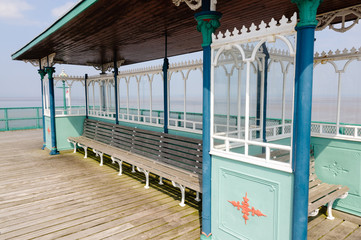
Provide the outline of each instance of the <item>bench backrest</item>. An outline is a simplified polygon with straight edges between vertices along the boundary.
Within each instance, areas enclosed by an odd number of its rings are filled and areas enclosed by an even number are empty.
[[[85,119],[84,126],[83,136],[136,154],[167,164],[171,165],[192,173],[198,174],[202,174],[202,140],[175,135],[152,131],[131,127],[124,126],[95,120]]]
[[[191,138],[183,137],[176,135],[161,133],[160,150],[160,154],[159,161],[162,162],[173,165],[179,168],[198,174],[202,174],[202,140]]]

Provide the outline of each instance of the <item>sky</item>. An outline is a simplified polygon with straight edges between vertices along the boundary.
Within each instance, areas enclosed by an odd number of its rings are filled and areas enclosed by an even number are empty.
[[[23,97],[31,97],[35,98],[41,96],[40,89],[40,78],[37,72],[37,68],[32,66],[30,63],[25,63],[21,61],[13,61],[10,56],[22,47],[43,31],[74,5],[78,1],[64,0],[0,0],[0,29],[1,33],[0,44],[0,64],[1,68],[0,81],[0,98]],[[356,26],[345,35],[328,30],[316,33],[315,51],[328,51],[329,49],[348,48],[354,47],[359,48],[361,45],[360,39],[361,35],[361,26]],[[63,67],[69,75],[83,75],[87,73],[92,76],[99,73],[91,67],[85,67],[65,65],[55,65],[58,75]],[[342,41],[339,40],[342,35]]]

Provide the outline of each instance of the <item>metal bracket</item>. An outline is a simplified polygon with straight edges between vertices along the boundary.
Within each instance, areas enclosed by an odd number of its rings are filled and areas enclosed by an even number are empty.
[[[137,167],[137,170],[140,172],[144,173],[146,178],[146,185],[144,187],[145,189],[149,189],[149,171],[146,170],[141,168]]]
[[[308,214],[308,216],[314,217],[318,215],[319,211],[319,209],[315,209],[315,210]]]
[[[119,165],[119,171],[118,175],[121,176],[122,174],[122,163],[123,161],[112,156],[111,157],[112,162],[114,165],[116,161]]]
[[[200,195],[198,191],[196,192],[196,196],[195,200],[198,202],[202,201],[201,200],[199,195]]]
[[[72,141],[68,139],[67,140],[69,143],[73,144],[74,148],[73,154],[74,153],[76,153],[77,145],[78,144],[74,141]]]
[[[100,158],[100,164],[98,165],[103,166],[103,152],[101,152],[95,149],[93,149],[93,151],[96,155],[97,156],[101,157]]]
[[[77,143],[78,146],[84,149],[85,154],[84,158],[87,158],[87,149],[88,147],[79,143]]]
[[[180,189],[181,193],[181,202],[178,204],[182,207],[186,206],[185,205],[185,186],[175,182],[172,179],[172,184],[174,187],[178,187]]]
[[[334,220],[335,219],[332,213],[332,208],[333,204],[336,199],[333,200],[331,201],[327,204],[327,219],[332,220]],[[347,197],[348,196],[348,192],[347,192],[343,194],[338,198],[337,199],[343,199]]]
[[[163,177],[160,176],[159,179],[159,185],[164,185],[163,181]]]

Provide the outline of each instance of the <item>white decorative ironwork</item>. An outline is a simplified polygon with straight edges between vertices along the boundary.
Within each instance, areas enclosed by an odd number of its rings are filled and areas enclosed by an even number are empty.
[[[90,76],[87,81],[88,89],[88,115],[91,116],[102,118],[110,119],[115,120],[115,107],[114,109],[115,102],[112,98],[112,91],[114,95],[114,74],[101,74],[97,76]],[[98,98],[99,105],[97,105],[95,90],[97,86],[99,93]]]
[[[338,10],[319,15],[315,18],[318,20],[318,24],[316,28],[319,31],[324,29],[328,26],[330,27],[329,28],[337,32],[345,32],[349,30],[356,25],[361,18],[361,4],[359,5],[354,6],[347,8]],[[334,24],[331,23],[336,19],[339,20],[340,18],[341,22]],[[346,22],[347,19],[351,19],[352,23],[348,25],[347,26]],[[340,25],[339,27],[336,25]]]
[[[110,63],[100,64],[89,64],[91,63],[87,64],[92,66],[97,70],[103,72],[101,73],[111,72],[114,67],[114,63],[112,62],[108,62]],[[117,61],[117,68],[118,68],[126,61],[124,60],[121,60]]]
[[[202,5],[202,0],[172,0],[173,4],[177,6],[177,7],[180,6],[181,3],[184,2],[187,4],[190,9],[195,10],[199,9]],[[217,0],[211,0],[211,4],[210,9],[211,11],[215,11],[216,9]]]
[[[35,67],[39,67],[39,63],[41,64],[41,68],[44,69],[44,67],[52,67],[56,62],[54,60],[56,53],[53,53],[49,55],[40,59],[28,59],[22,60],[26,63],[30,63]]]
[[[156,110],[158,111],[153,110],[153,101],[154,97],[153,88],[153,84],[156,76],[160,77],[163,82],[163,76],[162,65],[148,67],[119,71],[118,76],[118,100],[119,102],[121,93],[119,90],[121,87],[126,88],[126,103],[120,103],[119,108],[124,110],[119,111],[118,117],[120,121],[133,122],[149,125],[163,126],[164,117],[159,114],[163,111]],[[202,67],[203,65],[201,60],[194,60],[190,61],[175,63],[171,63],[169,67],[168,76],[169,85],[171,85],[174,77],[172,76],[176,73],[180,74],[184,84],[184,109],[178,113],[183,117],[179,118],[172,117],[174,112],[168,112],[169,116],[169,128],[200,133],[202,129],[201,113],[187,113],[186,92],[187,81],[190,81],[190,75],[192,71],[199,71],[202,75]],[[88,78],[88,100],[89,105],[88,114],[92,116],[111,119],[114,119],[115,115],[115,111],[105,111],[101,109],[103,96],[101,90],[99,96],[98,105],[95,100],[95,87],[105,83],[107,85],[112,84],[114,77],[112,74],[104,74],[99,76],[93,76]],[[137,92],[137,107],[133,109],[129,107],[130,83],[135,80],[138,89],[132,89]],[[149,94],[140,96],[140,82],[145,80],[149,87]],[[141,109],[139,103],[143,101],[149,103],[149,107]],[[199,115],[198,119],[187,119],[187,115],[195,115],[193,114]],[[150,99],[142,99],[145,97]],[[122,81],[123,85],[119,83]],[[108,107],[108,102],[106,104]]]
[[[253,22],[249,29],[244,26],[239,30],[235,27],[231,33],[228,29],[224,34],[220,32],[216,35],[212,33],[212,46],[216,47],[216,46],[225,44],[230,45],[234,42],[242,43],[243,42],[248,42],[251,38],[253,42],[261,39],[266,38],[267,41],[274,41],[277,36],[282,38],[283,35],[289,34],[295,31],[294,29],[297,23],[297,15],[296,13],[289,19],[284,16],[277,22],[273,17],[267,25],[263,20],[261,24],[257,27]],[[291,52],[290,55],[294,55],[294,52]]]
[[[290,66],[294,63],[295,51],[295,27],[297,23],[297,17],[296,12],[289,20],[284,15],[280,21],[272,20],[267,24],[262,21],[258,27],[253,23],[249,29],[243,26],[241,30],[234,28],[233,32],[228,31],[212,36],[212,60],[211,129],[211,154],[251,163],[284,171],[291,172],[292,149],[290,145],[282,145],[269,142],[278,139],[289,139],[292,135],[292,120],[285,120],[285,81]],[[263,103],[265,94],[263,87],[265,79],[265,65],[269,65],[267,71],[270,71],[270,66],[276,63],[280,63],[281,73],[283,77],[282,119],[274,122],[270,119],[264,119],[268,116],[263,116],[263,104],[260,104],[260,118],[250,115],[251,101],[250,96],[256,94],[250,90],[251,76],[257,75],[260,82],[260,92],[258,97]],[[222,128],[217,121],[222,121],[219,115],[215,115],[214,103],[215,93],[215,78],[222,82],[228,82],[227,89],[226,111],[227,115],[222,119],[227,123]],[[237,93],[237,105],[238,113],[236,117],[231,117],[230,113],[231,99],[230,101],[231,87],[230,82],[233,75],[233,92]],[[282,49],[271,49],[264,43],[274,43],[277,39],[287,47]],[[282,159],[270,157],[276,149],[286,153]],[[221,128],[224,132],[216,132],[217,128]],[[221,69],[224,69],[224,74],[220,77]],[[263,119],[267,123],[265,127],[262,123]],[[241,94],[246,94],[242,98]],[[260,153],[256,154],[258,149]]]
[[[180,3],[185,2],[188,6],[190,8],[193,10],[196,10],[201,7],[202,3],[202,0],[172,0],[174,5],[178,6],[176,7],[180,6]]]
[[[334,72],[337,76],[337,112],[335,113],[336,117],[336,123],[326,123],[312,122],[311,129],[311,135],[313,136],[331,138],[336,138],[348,140],[361,140],[361,126],[348,124],[340,122],[341,114],[341,98],[342,100],[341,92],[342,86],[344,81],[343,76],[347,71],[350,64],[355,61],[361,61],[361,47],[357,49],[354,47],[350,49],[339,50],[320,53],[316,52],[314,58],[314,71],[317,72],[319,64],[325,64],[329,63],[333,68]],[[313,81],[317,82],[317,78]]]

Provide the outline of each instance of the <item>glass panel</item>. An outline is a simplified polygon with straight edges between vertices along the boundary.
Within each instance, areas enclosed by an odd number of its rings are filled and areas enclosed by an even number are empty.
[[[127,116],[124,114],[127,114],[127,87],[126,78],[120,78],[119,81],[119,89],[118,93],[119,97],[119,118],[122,119],[127,119]]]
[[[360,93],[361,85],[360,79],[361,73],[361,61],[353,60],[347,67],[345,72],[341,76],[341,101],[340,124],[361,124],[361,103],[360,105],[361,97],[361,91]],[[345,128],[345,133],[347,132]]]
[[[312,108],[312,121],[327,123],[336,123],[337,113],[337,101],[338,81],[338,77],[332,64],[326,62],[323,64],[319,64],[315,66],[314,71],[313,91]]]
[[[177,120],[170,122],[169,125],[172,126],[183,127],[185,122],[181,121],[184,119],[184,98],[185,98],[184,94],[185,88],[184,73],[181,71],[172,72],[169,83],[170,84],[169,89],[170,89],[169,96],[170,101],[169,102],[169,109],[170,113],[169,115],[169,119],[177,119]]]

